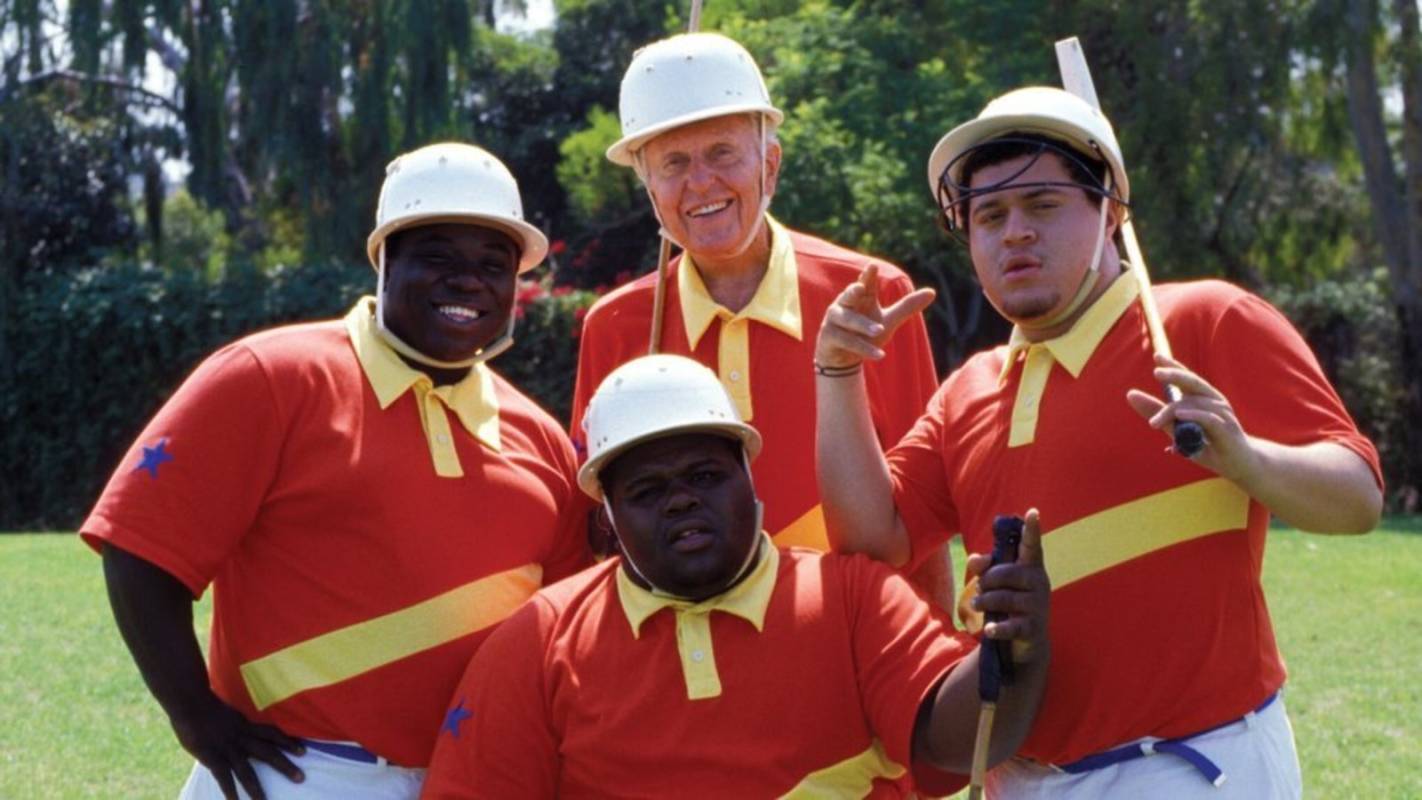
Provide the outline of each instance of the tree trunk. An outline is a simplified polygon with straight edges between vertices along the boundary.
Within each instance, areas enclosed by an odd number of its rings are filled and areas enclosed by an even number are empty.
[[[1404,310],[1403,324],[1412,356],[1407,374],[1415,378],[1422,370],[1422,40],[1422,33],[1419,29],[1419,14],[1416,0],[1393,0],[1400,29],[1398,48],[1403,100],[1402,150],[1404,158],[1405,216],[1403,227],[1407,237],[1407,260],[1392,272],[1394,293]]]
[[[1349,116],[1363,166],[1367,191],[1372,206],[1375,231],[1383,248],[1385,260],[1396,283],[1408,261],[1405,215],[1391,148],[1388,141],[1373,54],[1373,24],[1375,10],[1371,2],[1350,3],[1347,14],[1348,38],[1346,77]]]
[[[1416,0],[1393,0],[1392,15],[1399,26],[1397,50],[1403,102],[1402,163],[1400,171],[1388,140],[1376,70],[1373,60],[1378,8],[1373,2],[1354,2],[1347,5],[1347,80],[1349,113],[1360,154],[1376,232],[1383,249],[1402,333],[1400,369],[1405,391],[1406,419],[1422,419],[1422,42]],[[1395,491],[1422,483],[1422,463],[1413,455],[1401,467],[1405,474],[1389,476]],[[1422,436],[1415,426],[1406,426],[1398,434],[1410,441],[1401,443],[1401,452],[1417,454]]]

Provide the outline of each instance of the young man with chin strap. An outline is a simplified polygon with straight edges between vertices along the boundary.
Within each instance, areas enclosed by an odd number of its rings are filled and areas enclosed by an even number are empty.
[[[1357,429],[1302,338],[1275,308],[1240,288],[1215,280],[1156,285],[1153,294],[1176,358],[1154,354],[1136,277],[1111,243],[1132,196],[1119,145],[1106,117],[1074,95],[1056,88],[1030,87],[1005,94],[941,139],[928,162],[929,181],[949,225],[967,241],[976,276],[989,302],[1015,326],[1008,344],[976,354],[945,381],[908,435],[885,453],[872,435],[857,378],[822,378],[818,385],[820,447],[817,459],[831,535],[839,546],[899,564],[939,545],[938,529],[962,530],[969,553],[990,549],[992,516],[1030,505],[1040,509],[1043,547],[1053,578],[1053,659],[1043,707],[1019,754],[988,773],[987,792],[1001,798],[1232,798],[1292,800],[1301,794],[1298,760],[1280,692],[1286,676],[1259,581],[1270,514],[1304,530],[1358,534],[1374,527],[1381,509],[1381,476],[1376,449]],[[883,356],[883,334],[928,301],[928,291],[887,309],[859,286],[842,292],[821,331],[816,359],[837,370]],[[1173,451],[1164,432],[1178,421],[1199,424],[1206,447],[1188,459]],[[1150,392],[1163,383],[1179,387],[1181,399],[1163,403]]]

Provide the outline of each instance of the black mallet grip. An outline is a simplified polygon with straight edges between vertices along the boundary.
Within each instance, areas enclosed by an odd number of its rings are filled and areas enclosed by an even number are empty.
[[[1011,685],[1014,677],[1011,642],[998,640],[984,641],[979,656],[979,694],[984,701],[997,702],[1001,685]],[[994,518],[993,531],[994,544],[989,567],[1016,561],[1024,525],[1023,519],[1015,516],[998,516]],[[987,622],[999,622],[1005,620],[1005,615],[998,612],[988,612],[985,617]]]
[[[1175,422],[1173,429],[1173,445],[1175,452],[1187,458],[1192,458],[1203,450],[1206,443],[1202,428],[1198,423],[1186,421]]]

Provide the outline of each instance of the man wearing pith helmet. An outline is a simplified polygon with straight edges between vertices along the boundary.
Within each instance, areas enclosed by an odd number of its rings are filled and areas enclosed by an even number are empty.
[[[1039,507],[1045,555],[1054,586],[1050,680],[1042,710],[1019,755],[988,774],[988,792],[1004,798],[1297,798],[1301,793],[1298,763],[1281,692],[1285,677],[1259,578],[1270,514],[1303,530],[1359,534],[1375,526],[1382,503],[1377,450],[1358,431],[1300,335],[1264,300],[1218,279],[1159,285],[1152,291],[1176,358],[1154,354],[1139,300],[1138,266],[1123,262],[1113,242],[1133,193],[1111,124],[1095,109],[1061,89],[1036,87],[1009,92],[942,138],[930,157],[927,177],[948,224],[968,245],[976,276],[991,304],[1014,325],[1009,343],[975,355],[945,381],[910,434],[885,454],[866,429],[864,389],[854,381],[820,381],[820,471],[830,518],[854,549],[895,563],[938,544],[937,530],[962,529],[970,553],[989,550],[992,515],[1027,505]],[[817,359],[841,369],[875,355],[879,341],[868,325],[882,313],[873,299],[853,287],[840,296],[820,335]],[[1176,420],[1200,424],[1207,446],[1191,459],[1170,451],[1168,433]],[[1167,404],[1156,397],[1163,382],[1179,387],[1183,398]]]
[[[716,373],[685,357],[662,354],[635,359],[609,373],[587,407],[588,456],[578,475],[584,492],[607,507],[621,555],[538,593],[493,634],[471,664],[449,707],[466,712],[464,725],[441,732],[425,790],[425,798],[667,797],[689,798],[902,797],[913,788],[909,772],[927,764],[966,773],[974,739],[979,661],[973,639],[952,629],[899,574],[869,558],[776,547],[762,527],[762,510],[750,472],[764,456],[760,432],[742,421]],[[1045,634],[1049,587],[1041,563],[1035,518],[1029,518],[1018,561],[991,567],[981,579],[983,609],[1007,613],[988,636],[1011,641],[1020,659],[1016,683],[1003,692],[990,755],[995,762],[1012,753],[1034,714],[1050,652]]]
[[[547,240],[524,219],[515,179],[495,156],[470,145],[445,143],[403,154],[388,167],[368,248],[379,288],[341,319],[279,328],[241,339],[206,359],[159,411],[119,466],[80,533],[101,554],[116,621],[142,675],[196,764],[181,796],[188,798],[393,798],[417,796],[449,696],[470,657],[497,624],[544,583],[568,575],[589,562],[571,445],[557,423],[483,363],[511,341],[516,275],[542,261]],[[207,668],[193,632],[192,601],[212,587],[213,617]]]
[[[694,33],[660,40],[637,51],[622,80],[619,109],[623,136],[606,152],[611,161],[636,170],[666,237],[682,248],[666,279],[661,335],[651,351],[688,355],[717,372],[743,419],[758,426],[766,440],[756,485],[768,503],[767,527],[777,544],[828,547],[816,479],[810,467],[814,444],[814,337],[827,305],[868,265],[878,271],[885,303],[892,303],[913,289],[907,277],[896,267],[780,225],[767,211],[781,175],[782,151],[775,132],[784,114],[772,104],[756,61],[739,43],[715,33]],[[610,294],[595,304],[584,322],[571,428],[574,445],[583,446],[582,420],[595,387],[617,366],[648,351],[659,279],[652,273]],[[925,328],[917,317],[895,335],[892,355],[867,370],[871,413],[880,440],[889,445],[906,432],[937,382]],[[951,577],[945,549],[917,577],[930,592],[951,603]]]

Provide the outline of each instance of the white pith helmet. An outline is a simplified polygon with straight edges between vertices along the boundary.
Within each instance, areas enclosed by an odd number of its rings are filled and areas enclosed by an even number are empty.
[[[772,128],[784,120],[784,114],[771,103],[764,79],[753,58],[740,44],[725,36],[713,33],[688,33],[657,41],[637,51],[621,82],[619,105],[622,137],[606,151],[609,160],[623,166],[634,166],[634,152],[656,135],[677,127],[710,118],[743,113],[763,113]]]
[[[1054,87],[1034,86],[1011,91],[991,101],[975,119],[958,126],[942,137],[932,151],[928,163],[928,179],[931,193],[937,198],[943,171],[953,164],[949,179],[954,184],[960,184],[963,162],[955,160],[966,151],[989,140],[1011,134],[1036,134],[1060,140],[1076,152],[1107,161],[1111,174],[1111,190],[1122,201],[1129,204],[1129,185],[1120,148],[1110,123],[1101,112],[1070,92]]]
[[[588,455],[577,476],[581,489],[595,500],[604,498],[599,479],[600,470],[626,450],[649,440],[675,433],[715,433],[737,440],[742,444],[747,460],[754,459],[761,449],[762,440],[756,429],[740,420],[733,403],[715,373],[699,363],[683,356],[656,354],[638,358],[621,365],[602,381],[590,402],[583,423]]]
[[[477,146],[451,142],[430,145],[396,157],[387,167],[376,212],[376,227],[367,240],[368,256],[373,267],[380,270],[380,247],[391,233],[410,227],[445,222],[468,223],[483,225],[504,231],[518,243],[520,249],[519,274],[540,264],[548,251],[548,241],[540,230],[524,220],[519,190],[513,175],[498,158]]]

